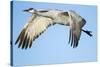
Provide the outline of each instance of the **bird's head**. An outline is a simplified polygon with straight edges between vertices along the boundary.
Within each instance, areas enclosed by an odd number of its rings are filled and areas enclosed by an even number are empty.
[[[22,11],[27,12],[34,14],[32,13],[36,13],[36,9],[32,8],[29,8]]]

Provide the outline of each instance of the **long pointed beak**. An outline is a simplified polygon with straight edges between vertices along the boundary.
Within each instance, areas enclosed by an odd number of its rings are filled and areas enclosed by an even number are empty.
[[[27,8],[26,10],[23,10],[23,12],[28,12]]]

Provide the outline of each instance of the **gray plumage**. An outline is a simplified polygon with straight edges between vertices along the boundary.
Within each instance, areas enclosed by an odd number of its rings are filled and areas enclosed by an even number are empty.
[[[90,36],[92,36],[91,31],[86,31],[81,28],[86,24],[86,20],[76,13],[75,11],[71,10],[64,12],[61,10],[37,10],[33,8],[30,8],[23,11],[28,12],[32,14],[32,16],[29,21],[24,27],[17,39],[15,43],[15,44],[19,43],[18,47],[20,48],[20,46],[23,50],[23,48],[27,49],[28,47],[31,48],[32,46],[32,42],[36,40],[35,39],[39,37],[43,32],[47,30],[48,27],[53,25],[58,24],[62,25],[69,26],[70,29],[69,42],[73,48],[77,47],[80,39],[81,33],[82,31],[89,35]]]

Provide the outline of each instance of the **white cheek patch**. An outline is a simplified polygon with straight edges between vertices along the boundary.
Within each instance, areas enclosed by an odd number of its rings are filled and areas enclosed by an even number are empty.
[[[29,10],[30,13],[34,13],[34,10]]]

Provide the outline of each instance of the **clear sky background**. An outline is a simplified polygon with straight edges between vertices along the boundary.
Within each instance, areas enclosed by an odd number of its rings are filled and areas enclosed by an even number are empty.
[[[97,7],[95,6],[80,5],[66,4],[58,4],[52,3],[54,4],[46,3],[41,3],[31,2],[15,1],[13,7],[13,25],[13,63],[15,66],[18,65],[27,65],[48,64],[53,64],[75,62],[95,61],[96,61],[97,55]],[[64,26],[60,25],[57,25],[49,27],[48,30],[43,33],[39,38],[34,41],[31,49],[23,50],[19,48],[18,49],[18,45],[15,45],[15,42],[24,25],[26,24],[31,16],[31,14],[23,12],[24,9],[30,8],[30,7],[38,9],[57,9],[66,11],[70,10],[74,10],[75,11],[79,14],[86,19],[87,22],[85,26],[84,25],[84,29],[91,30],[93,35],[93,37],[90,37],[86,34],[82,32],[81,38],[80,39],[78,48],[74,48],[74,49],[68,44],[69,32],[69,27]]]

